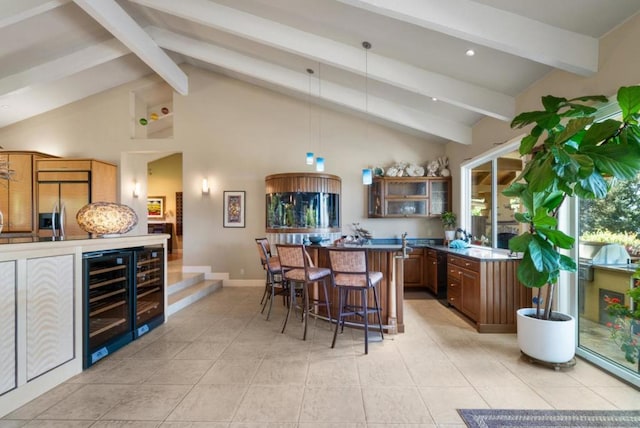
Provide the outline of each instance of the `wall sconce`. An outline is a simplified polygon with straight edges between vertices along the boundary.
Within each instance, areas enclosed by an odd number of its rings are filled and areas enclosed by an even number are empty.
[[[325,167],[324,157],[317,157],[316,160],[316,171],[320,172],[324,171]]]
[[[202,181],[202,194],[208,194],[210,193],[210,189],[209,185],[208,180],[207,178],[203,178]]]
[[[141,190],[141,185],[138,181],[134,182],[133,195],[134,198],[138,198],[140,194]]]
[[[371,185],[372,183],[373,174],[372,173],[372,169],[363,169],[362,172],[362,181],[363,185]]]

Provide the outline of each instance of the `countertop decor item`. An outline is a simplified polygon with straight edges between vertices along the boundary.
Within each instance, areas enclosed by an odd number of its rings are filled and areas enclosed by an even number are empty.
[[[138,219],[137,215],[133,209],[127,205],[109,202],[95,202],[86,205],[80,209],[76,215],[76,219],[80,227],[85,231],[89,233],[101,236],[116,235],[127,233],[137,225]]]

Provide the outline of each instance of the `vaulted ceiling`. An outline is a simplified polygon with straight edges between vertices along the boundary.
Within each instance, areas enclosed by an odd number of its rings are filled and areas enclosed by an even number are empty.
[[[187,63],[334,108],[354,112],[384,124],[439,142],[453,141],[470,145],[472,126],[485,115],[508,122],[515,114],[515,96],[554,68],[588,77],[598,71],[598,39],[640,11],[640,0],[242,0],[3,0],[0,4],[0,128],[156,72],[178,93],[189,96],[189,79],[179,65]],[[362,41],[369,41],[371,49],[364,49]]]

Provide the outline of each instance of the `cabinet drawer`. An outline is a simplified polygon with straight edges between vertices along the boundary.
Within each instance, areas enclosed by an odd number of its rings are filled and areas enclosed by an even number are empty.
[[[449,265],[447,269],[448,280],[451,281],[452,279],[455,280],[460,280],[462,277],[462,272],[460,267],[458,266],[453,265]]]
[[[460,303],[461,289],[460,281],[452,280],[449,277],[447,287],[447,301],[452,305],[459,307]]]
[[[437,258],[437,251],[432,249],[428,249],[427,248],[426,253],[428,257],[432,257]]]
[[[448,263],[467,269],[472,270],[476,272],[480,270],[480,262],[465,258],[462,257],[449,255],[448,258]]]

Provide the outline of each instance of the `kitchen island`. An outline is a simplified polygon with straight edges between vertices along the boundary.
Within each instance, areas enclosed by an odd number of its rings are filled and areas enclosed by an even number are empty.
[[[167,235],[147,235],[89,239],[86,235],[81,237],[47,238],[29,236],[17,237],[0,237],[0,356],[0,416],[4,415],[82,371],[83,347],[83,304],[84,300],[83,279],[83,253],[157,245],[166,246]],[[166,267],[166,254],[163,262]],[[166,268],[164,280],[166,284]]]
[[[378,286],[379,299],[383,328],[386,333],[403,333],[405,329],[403,311],[404,289],[403,285],[404,265],[404,259],[401,244],[371,244],[369,245],[348,245],[344,247],[357,248],[364,248],[368,250],[369,270],[382,272],[383,277]],[[317,245],[309,245],[307,249],[316,266],[329,267],[327,246]],[[333,317],[338,313],[338,289],[329,286],[329,299]],[[370,315],[370,325],[377,325],[377,316],[374,322],[374,315]],[[369,293],[369,307],[373,306],[373,293]],[[321,293],[320,287],[316,287],[314,294]],[[320,316],[326,316],[321,309],[318,309]],[[352,322],[357,322],[353,318]]]

